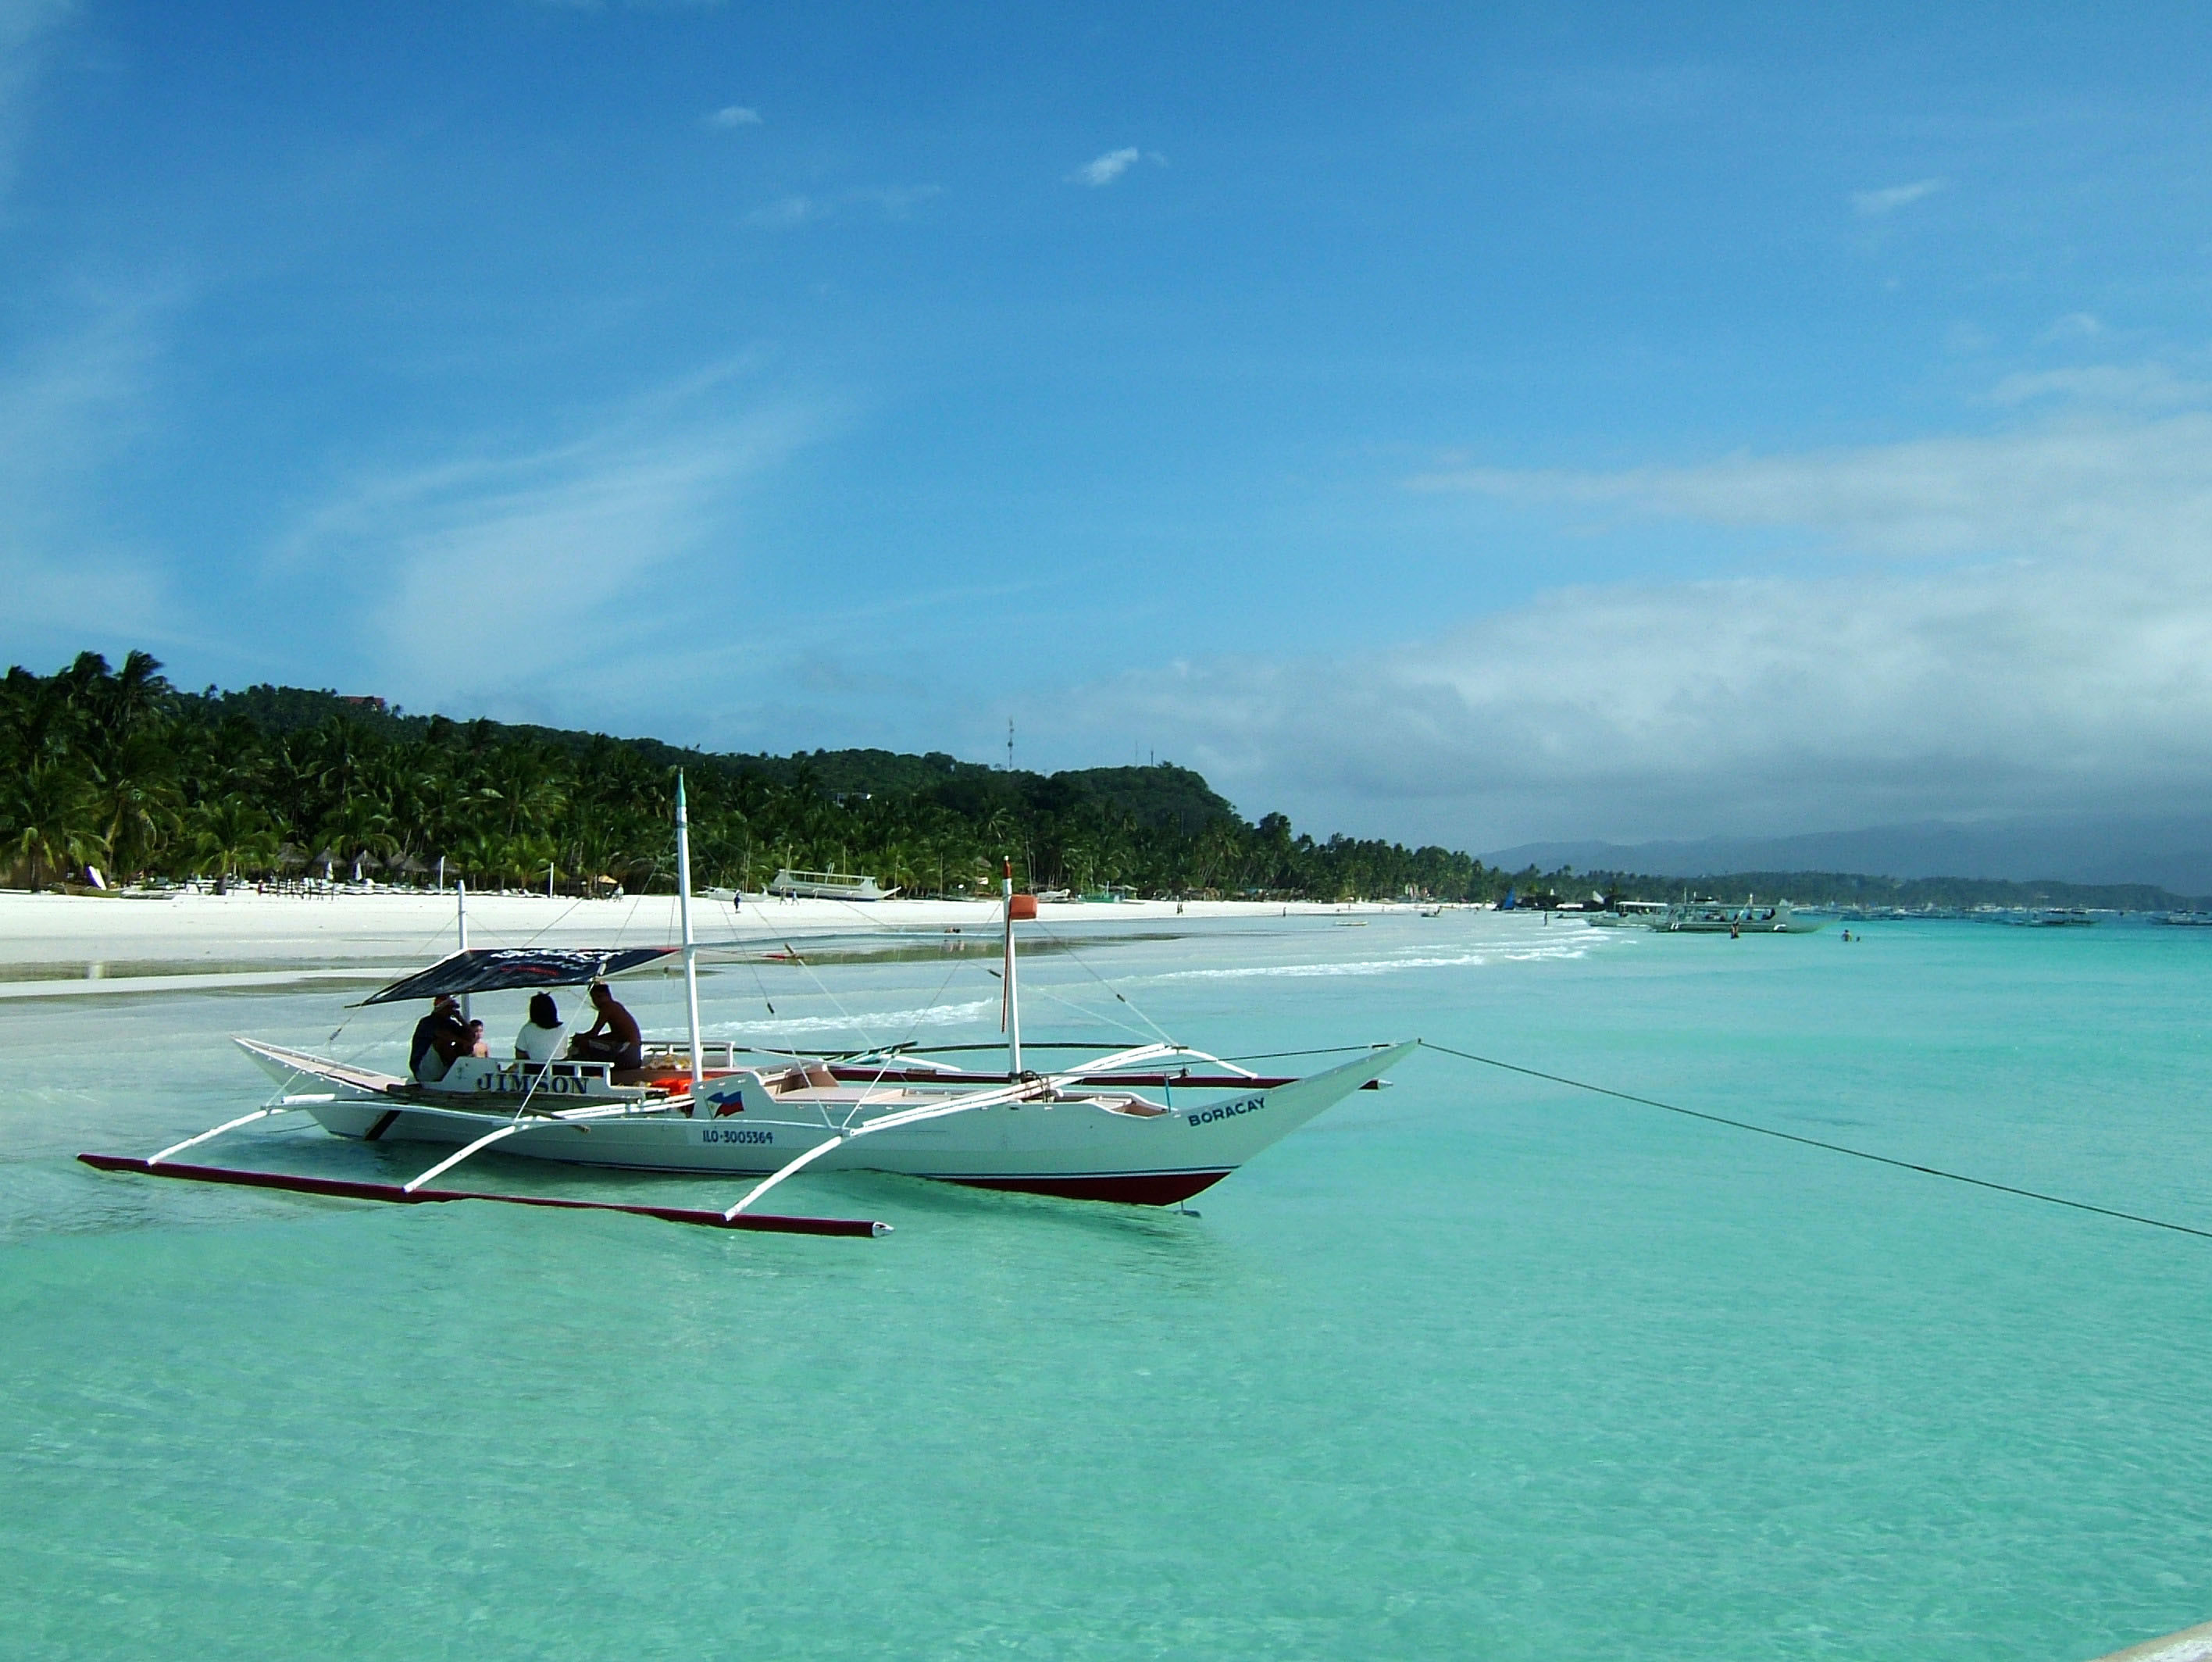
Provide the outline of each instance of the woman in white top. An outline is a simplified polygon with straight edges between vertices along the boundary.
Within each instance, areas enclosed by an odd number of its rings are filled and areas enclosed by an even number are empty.
[[[529,1008],[529,1017],[516,1038],[515,1054],[519,1060],[542,1065],[550,1061],[560,1054],[564,1030],[555,1000],[549,993],[541,992],[532,996]]]

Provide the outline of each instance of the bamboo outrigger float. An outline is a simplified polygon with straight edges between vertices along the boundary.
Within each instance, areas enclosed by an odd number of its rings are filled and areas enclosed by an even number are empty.
[[[1306,1077],[1267,1077],[1206,1052],[1165,1041],[1116,1050],[1039,1072],[1024,1065],[1015,925],[1036,917],[1034,897],[1013,893],[1010,863],[1002,888],[1004,1072],[975,1071],[963,1046],[799,1058],[724,1046],[715,1067],[701,1037],[684,794],[679,779],[676,805],[681,946],[598,951],[465,949],[375,993],[367,1003],[577,985],[683,955],[689,1043],[648,1050],[637,1070],[594,1061],[510,1062],[464,1056],[434,1083],[418,1082],[247,1038],[236,1041],[277,1082],[278,1095],[262,1107],[143,1159],[97,1154],[79,1156],[97,1168],[406,1204],[469,1199],[629,1212],[709,1227],[814,1234],[883,1234],[890,1226],[870,1221],[781,1216],[752,1210],[761,1198],[800,1170],[874,1170],[1002,1190],[1155,1205],[1179,1204],[1358,1089],[1375,1089],[1414,1043],[1376,1046],[1346,1064]],[[453,1149],[404,1184],[360,1183],[177,1164],[175,1156],[252,1124],[298,1111],[340,1137],[444,1146]],[[604,1168],[746,1180],[743,1196],[720,1211],[433,1188],[453,1168],[492,1148],[509,1155]]]

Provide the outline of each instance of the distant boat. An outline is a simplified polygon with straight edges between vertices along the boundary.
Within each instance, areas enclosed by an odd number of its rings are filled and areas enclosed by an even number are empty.
[[[1607,909],[1588,912],[1583,914],[1583,921],[1592,927],[1656,927],[1668,909],[1667,903],[1656,901],[1622,901]]]
[[[830,899],[859,901],[875,901],[890,898],[901,891],[895,886],[888,889],[881,888],[872,876],[822,871],[796,870],[785,867],[769,885],[769,894],[785,897]]]
[[[1705,898],[1669,906],[1662,915],[1651,920],[1649,926],[1661,932],[1725,933],[1812,933],[1825,929],[1832,919],[1802,916],[1787,900],[1761,907],[1750,899],[1740,906]]]

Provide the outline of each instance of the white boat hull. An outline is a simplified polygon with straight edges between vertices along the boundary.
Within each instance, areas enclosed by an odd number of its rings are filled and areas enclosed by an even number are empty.
[[[809,1169],[876,1170],[991,1188],[1150,1204],[1171,1204],[1204,1189],[1401,1061],[1413,1047],[1409,1043],[1372,1052],[1334,1070],[1240,1096],[1210,1090],[1203,1101],[1170,1105],[1167,1113],[1133,1113],[1091,1100],[994,1104],[850,1139],[814,1161]],[[497,1143],[499,1153],[600,1168],[742,1177],[766,1176],[817,1144],[840,1138],[836,1123],[856,1125],[928,1099],[888,1092],[860,1107],[794,1101],[695,1119],[678,1107],[656,1106],[620,1117],[532,1119]],[[298,1103],[327,1130],[343,1137],[463,1145],[513,1122],[507,1112],[410,1101],[353,1088]]]

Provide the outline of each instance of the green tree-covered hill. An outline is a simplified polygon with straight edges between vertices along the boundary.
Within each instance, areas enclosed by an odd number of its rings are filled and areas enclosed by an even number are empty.
[[[680,767],[689,780],[697,880],[757,889],[781,866],[868,873],[916,893],[956,895],[994,889],[1000,859],[1012,858],[1024,884],[1088,890],[1118,885],[1147,895],[1241,895],[1324,899],[1395,896],[1410,889],[1449,900],[1502,893],[1503,881],[1462,852],[1297,833],[1281,814],[1249,824],[1196,773],[1169,764],[1034,774],[953,759],[861,749],[777,756],[700,753],[649,740],[416,714],[324,691],[266,686],[189,694],[169,686],[155,658],[134,651],[118,670],[88,652],[51,676],[14,667],[0,687],[0,758],[11,781],[0,798],[0,830],[12,882],[36,886],[71,877],[94,864],[124,879],[196,874],[258,878],[360,866],[399,881],[419,880],[439,866],[480,885],[583,886],[611,880],[635,889],[668,882],[673,782]]]

